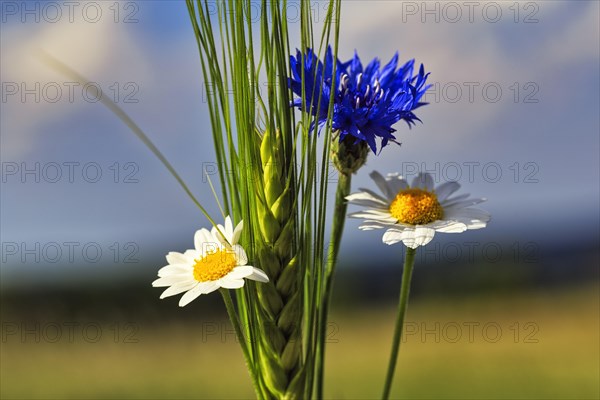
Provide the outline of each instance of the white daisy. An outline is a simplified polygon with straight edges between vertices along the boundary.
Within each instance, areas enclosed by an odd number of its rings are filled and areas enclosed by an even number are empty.
[[[161,294],[160,299],[186,292],[179,301],[179,306],[183,307],[202,294],[207,294],[220,288],[233,289],[241,288],[244,284],[244,278],[267,283],[269,280],[266,274],[260,269],[247,265],[247,256],[243,248],[237,243],[243,228],[243,220],[234,229],[229,215],[225,220],[225,226],[219,225],[211,231],[204,228],[197,231],[194,237],[194,249],[188,250],[184,253],[170,252],[166,257],[169,264],[158,271],[159,278],[151,284],[155,287],[169,287]]]
[[[383,237],[383,242],[389,245],[402,241],[406,246],[413,249],[427,244],[433,239],[435,232],[458,233],[471,229],[479,229],[484,228],[491,217],[489,213],[469,206],[484,202],[485,198],[476,198],[468,199],[469,194],[465,194],[449,197],[461,187],[457,182],[445,182],[434,189],[434,182],[430,174],[420,173],[409,186],[406,180],[397,174],[389,174],[386,179],[378,171],[373,171],[369,176],[375,181],[383,196],[362,188],[360,192],[352,194],[346,197],[349,203],[367,207],[363,211],[352,213],[348,217],[365,219],[359,228],[363,230],[384,229],[388,228]]]

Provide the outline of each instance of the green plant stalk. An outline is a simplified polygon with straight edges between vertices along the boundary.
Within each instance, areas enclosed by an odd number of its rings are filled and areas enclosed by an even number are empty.
[[[296,125],[294,109],[290,108],[291,91],[287,86],[290,50],[286,1],[276,2],[259,1],[262,15],[271,15],[271,19],[263,18],[258,25],[251,23],[250,1],[228,0],[216,3],[218,18],[212,18],[207,0],[186,0],[201,56],[204,80],[214,85],[214,90],[207,94],[217,159],[225,168],[219,168],[225,207],[236,220],[243,219],[251,229],[243,231],[242,242],[248,244],[247,254],[268,274],[271,281],[265,284],[250,283],[240,290],[243,295],[237,297],[238,314],[244,335],[250,339],[248,350],[264,398],[309,398],[312,393],[319,306],[325,272],[324,242],[329,145],[325,146],[321,163],[317,135],[310,135],[311,117],[309,112],[302,112],[302,122]],[[330,34],[335,33],[334,48],[337,54],[339,31],[340,0],[330,0],[321,37],[321,53],[329,42]],[[301,2],[301,48],[314,47],[312,13],[309,2]],[[259,78],[265,76],[268,82],[266,93],[261,94]],[[253,43],[260,43],[259,59],[256,65]],[[331,130],[329,121],[323,140],[329,143]],[[279,137],[273,142],[273,136],[265,142],[263,132]],[[230,90],[235,93],[235,101],[230,101]],[[299,167],[296,163],[298,155],[302,161]],[[240,181],[254,184],[239,186]],[[256,33],[260,33],[260,41],[255,41]]]
[[[252,379],[253,386],[257,395],[257,398],[262,398],[255,368],[253,368],[253,363],[249,351],[246,339],[242,331],[241,325],[236,312],[229,290],[221,288],[220,292],[223,298],[227,312],[231,321],[242,349],[246,364]]]
[[[390,359],[382,396],[384,400],[388,399],[390,393],[399,350],[403,331],[404,320],[408,305],[409,294],[412,274],[416,252],[416,249],[407,248],[404,263],[404,267],[398,309]]]
[[[351,182],[351,175],[340,172],[337,185],[333,219],[333,224],[330,239],[330,244],[325,272],[324,287],[323,295],[321,299],[321,310],[319,314],[317,352],[316,382],[317,398],[323,399],[324,379],[325,345],[326,339],[328,311],[331,301],[334,277],[346,216],[347,206],[347,202],[346,197],[350,194]]]

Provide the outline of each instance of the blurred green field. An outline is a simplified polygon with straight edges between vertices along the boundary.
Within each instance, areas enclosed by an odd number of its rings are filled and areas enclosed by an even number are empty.
[[[409,332],[401,350],[393,394],[394,398],[418,399],[597,399],[600,395],[600,379],[599,286],[584,287],[458,298],[422,299],[411,302],[407,319]],[[253,394],[240,352],[226,323],[186,325],[169,323],[161,327],[147,326],[140,322],[139,330],[133,334],[134,343],[124,343],[127,332],[120,332],[116,341],[114,331],[105,330],[101,339],[94,343],[84,341],[78,334],[72,344],[64,338],[56,342],[21,340],[19,335],[6,335],[3,328],[0,376],[2,398],[250,398]],[[380,396],[393,327],[394,306],[359,308],[334,314],[331,319],[327,365],[326,393],[329,398],[343,399],[376,398]]]

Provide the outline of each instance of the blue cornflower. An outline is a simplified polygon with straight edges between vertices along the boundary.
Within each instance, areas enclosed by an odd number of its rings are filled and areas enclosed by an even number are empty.
[[[312,115],[317,116],[317,123],[320,125],[324,123],[327,117],[331,93],[331,89],[334,82],[333,77],[333,54],[331,48],[328,46],[325,57],[325,63],[321,62],[310,47],[304,55],[304,64],[302,64],[303,55],[298,49],[296,57],[290,55],[290,62],[292,73],[292,78],[288,80],[290,87],[294,93],[301,97],[293,100],[292,105],[302,109],[303,104],[302,99],[302,83],[304,83],[304,87],[306,99],[306,105]],[[339,82],[340,77],[346,67],[337,59],[336,74],[335,82]],[[301,78],[304,72],[304,79]]]
[[[424,85],[429,74],[425,74],[422,64],[417,75],[413,75],[414,60],[410,60],[398,69],[398,53],[380,70],[380,61],[376,58],[364,68],[357,54],[347,63],[337,62],[335,80],[333,76],[333,57],[330,47],[326,53],[324,64],[319,60],[311,49],[307,49],[302,66],[302,54],[298,50],[296,58],[290,57],[293,77],[289,80],[292,91],[298,96],[302,96],[302,85],[305,91],[306,107],[316,118],[316,122],[321,126],[327,121],[327,113],[330,97],[334,96],[334,103],[332,119],[332,129],[338,132],[340,142],[349,135],[355,138],[355,142],[365,141],[373,152],[377,152],[376,137],[381,138],[381,149],[391,140],[395,140],[393,124],[403,119],[410,126],[419,120],[412,111],[426,104],[419,101],[429,86]],[[302,99],[295,99],[292,105],[302,109]],[[304,80],[302,80],[302,68],[304,68]]]

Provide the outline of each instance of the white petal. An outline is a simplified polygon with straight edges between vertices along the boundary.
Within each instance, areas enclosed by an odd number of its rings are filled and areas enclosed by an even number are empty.
[[[164,291],[160,296],[160,299],[164,299],[164,298],[179,294],[183,292],[187,291],[193,288],[199,284],[200,283],[194,280],[193,280],[188,282],[171,286]]]
[[[241,235],[244,225],[243,220],[241,220],[235,228],[233,232],[232,237],[231,245],[233,245],[237,244]]]
[[[459,218],[466,218],[475,219],[487,222],[491,219],[491,215],[486,211],[475,208],[463,208],[459,209],[453,209],[448,211],[444,219]]]
[[[384,234],[382,238],[382,241],[386,244],[391,245],[400,242],[402,239],[402,234],[403,232],[404,231],[392,228],[387,230]]]
[[[227,216],[225,219],[225,230],[224,232],[228,240],[231,240],[233,237],[233,225],[230,216]]]
[[[183,307],[188,304],[199,296],[203,293],[202,289],[203,287],[202,283],[200,283],[185,293],[181,298],[179,302],[179,307]]]
[[[361,210],[353,213],[352,214],[362,213],[367,214],[381,216],[383,216],[392,217],[388,208],[365,208]]]
[[[439,201],[443,208],[444,207],[465,199],[469,197],[470,195],[469,193],[465,193],[454,197],[452,198],[448,198],[445,200],[443,201]]]
[[[463,232],[467,230],[467,225],[462,222],[453,220],[451,221],[436,221],[436,223],[428,224],[427,226],[433,229],[438,232],[447,233],[459,233]]]
[[[415,237],[418,244],[418,245],[423,246],[429,243],[433,238],[435,234],[435,230],[431,228],[427,227],[417,226],[415,232]]]
[[[376,199],[380,201],[384,204],[388,204],[389,203],[387,199],[375,192],[369,189],[363,188],[359,188],[360,191],[369,195],[374,199]]]
[[[184,254],[177,252],[170,252],[166,255],[166,259],[169,264],[181,264],[188,263],[188,259],[187,258]]]
[[[387,227],[391,224],[378,223],[380,222],[374,221],[364,221],[359,227],[360,230],[366,230],[383,229]]]
[[[388,225],[403,225],[395,218],[390,216],[386,217],[382,216],[372,215],[365,219],[367,220],[371,220]]]
[[[451,182],[446,182],[437,187],[435,190],[436,195],[440,203],[446,200],[446,199],[460,188],[460,184],[458,182],[450,181]]]
[[[222,225],[218,224],[217,226],[212,228],[211,231],[212,236],[222,244],[227,245],[229,245],[229,242],[230,238],[226,232],[226,228]]]
[[[346,200],[352,203],[357,200],[368,200],[378,204],[384,207],[388,205],[387,201],[374,193],[370,191],[364,191],[355,193],[346,196]],[[363,190],[365,189],[360,189]]]
[[[244,266],[237,266],[226,276],[232,279],[238,279],[245,278],[252,274],[254,269],[252,266],[246,265],[242,265]]]
[[[368,225],[362,225],[358,227],[360,228],[358,229],[362,230],[367,231],[384,228],[385,227],[380,226]]]
[[[269,282],[269,279],[266,273],[262,270],[258,268],[254,267],[253,268],[252,274],[245,278],[264,283]]]
[[[198,251],[194,249],[190,249],[185,251],[184,255],[187,259],[189,264],[192,265],[194,264],[197,259],[201,258],[202,254]]]
[[[369,214],[358,212],[360,213],[354,213],[348,214],[348,218],[362,219],[374,221],[381,223],[392,225],[394,225],[396,221],[396,220],[392,218]]]
[[[406,230],[402,232],[402,240],[405,245],[410,248],[415,249],[420,246],[423,246],[429,243],[433,238],[435,234],[435,230],[428,227],[421,226],[417,225],[414,230]]]
[[[205,282],[201,282],[199,286],[201,291],[201,294],[208,294],[218,289],[219,289],[218,281],[207,281]]]
[[[383,227],[390,227],[390,226],[398,230],[411,229],[415,226],[412,225],[403,223],[395,220],[392,222],[376,220],[372,220],[368,219],[364,221],[363,221],[362,225],[369,225],[371,224],[376,225],[380,225]],[[359,228],[360,230],[360,225]],[[369,229],[364,229],[367,230]]]
[[[194,277],[188,273],[183,274],[170,275],[162,277],[152,282],[152,287],[164,287],[174,285],[181,283],[186,282]]]
[[[204,228],[203,228],[195,232],[194,238],[194,242],[195,250],[202,252],[203,252],[203,248],[205,247],[205,243],[211,242],[213,240],[212,236],[208,230]]]
[[[238,265],[243,265],[247,264],[248,260],[247,254],[246,253],[242,246],[237,244],[232,247],[232,251],[233,251]]]
[[[362,211],[348,214],[348,217],[353,218],[370,220],[387,223],[394,224],[397,220],[393,217],[387,214],[380,212],[375,212],[375,210],[366,210]]]
[[[394,199],[397,193],[392,191],[387,183],[387,182],[383,176],[377,171],[373,171],[369,176],[372,178],[380,190],[390,201]]]
[[[445,211],[451,209],[458,209],[467,207],[481,203],[486,201],[486,199],[484,198],[471,198],[473,199],[469,199],[460,201],[456,201],[448,204],[442,205]]]
[[[388,174],[388,178],[387,182],[389,189],[389,190],[397,195],[400,191],[406,190],[409,186],[406,180],[401,177],[402,176],[392,174]]]
[[[482,229],[486,227],[487,225],[487,223],[483,221],[475,220],[467,222],[468,221],[464,221],[467,226],[468,229],[471,230]]]
[[[207,254],[216,252],[217,251],[222,250],[224,246],[221,241],[217,240],[213,235],[209,233],[210,237],[207,241],[203,243],[201,249],[198,249],[198,254],[199,252],[197,259],[202,258],[204,258]]]
[[[369,208],[384,210],[388,209],[390,205],[386,204],[383,204],[379,201],[368,200],[362,199],[355,199],[350,202],[350,203],[354,205],[361,206]]]
[[[172,275],[181,274],[188,272],[190,274],[193,269],[193,267],[188,264],[172,264],[161,268],[158,272],[158,276],[161,277]]]
[[[478,229],[485,228],[487,224],[491,219],[491,215],[485,211],[473,208],[464,208],[460,209],[455,209],[448,212],[446,218],[458,221],[464,223],[468,229]]]
[[[228,289],[236,289],[240,288],[244,286],[244,280],[242,279],[228,279],[227,277],[223,277],[218,281],[218,285],[221,287]]]
[[[411,186],[413,188],[420,188],[425,189],[430,191],[434,189],[434,183],[433,179],[431,175],[427,173],[419,173],[413,180]]]

